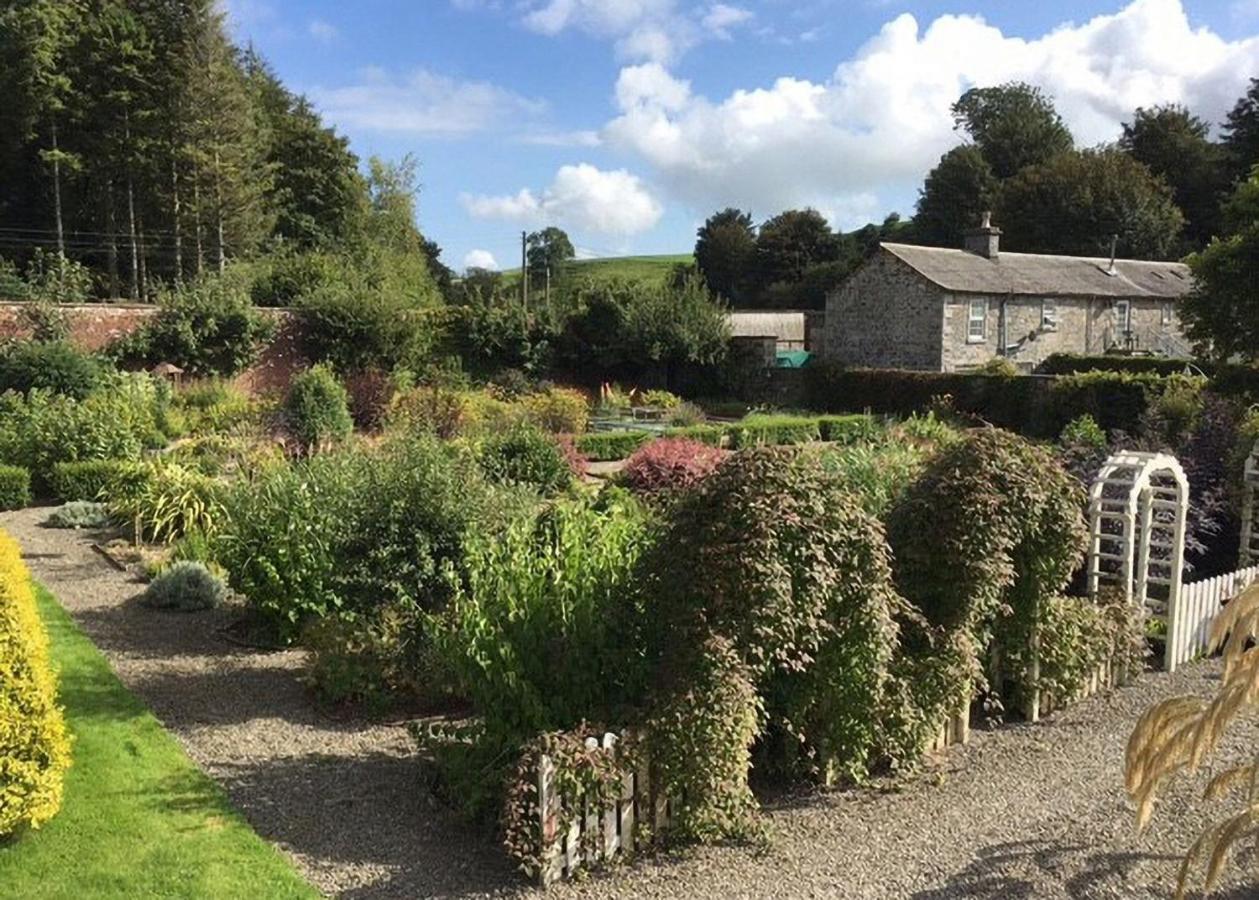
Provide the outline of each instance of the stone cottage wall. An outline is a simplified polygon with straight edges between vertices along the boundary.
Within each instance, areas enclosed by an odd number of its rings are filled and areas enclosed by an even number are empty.
[[[948,296],[944,306],[944,344],[942,358],[942,371],[956,371],[974,368],[1000,355],[1001,326],[1001,305],[1005,303],[1006,331],[1009,359],[1024,370],[1032,371],[1054,353],[1101,354],[1120,346],[1127,346],[1130,339],[1121,332],[1117,303],[1109,298],[1056,297],[1057,325],[1051,329],[1042,326],[1043,299],[1032,297],[987,296],[986,339],[977,342],[968,339],[968,319],[971,298],[984,295],[957,294]],[[1187,349],[1173,300],[1132,299],[1131,328],[1132,349],[1177,356]],[[1170,316],[1171,322],[1163,323],[1165,306]]]
[[[308,364],[301,352],[301,320],[292,310],[266,309],[259,311],[277,320],[276,336],[264,347],[257,363],[236,377],[235,382],[242,389],[258,394],[282,392],[286,390],[294,375]],[[110,303],[62,306],[68,320],[71,342],[85,351],[99,351],[114,341],[135,331],[158,312],[154,305]],[[0,340],[29,337],[29,332],[23,327],[21,313],[25,304],[18,302],[0,303]]]
[[[828,298],[826,314],[826,335],[823,358],[851,366],[927,370],[938,371],[941,366],[942,316],[943,293],[886,251],[879,251]]]

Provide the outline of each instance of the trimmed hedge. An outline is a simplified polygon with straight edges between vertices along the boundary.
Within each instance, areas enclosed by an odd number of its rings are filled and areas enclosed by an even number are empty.
[[[805,402],[810,408],[834,412],[862,411],[902,416],[926,410],[946,396],[955,410],[1031,437],[1054,438],[1068,422],[1088,413],[1104,428],[1136,432],[1152,397],[1158,397],[1175,379],[1150,373],[1142,374],[1098,370],[1062,376],[1005,376],[974,373],[942,373],[900,370],[850,369],[823,364],[801,370],[805,383]]]
[[[29,505],[31,501],[31,478],[29,470],[19,466],[4,465],[0,464],[0,510],[12,510],[21,509]]]
[[[577,435],[574,439],[575,448],[586,458],[592,461],[615,461],[627,458],[643,445],[653,438],[653,433],[646,431],[632,431],[617,431],[597,432]]]
[[[818,419],[784,415],[768,415],[764,416],[751,416],[726,428],[731,447],[737,450],[755,446],[776,446],[801,444],[821,440],[821,431]]]
[[[727,428],[717,425],[696,425],[682,427],[668,428],[663,433],[663,437],[688,439],[716,447],[723,447],[726,442]]]
[[[64,774],[70,763],[70,740],[61,709],[56,705],[57,681],[50,665],[47,635],[38,615],[29,573],[21,560],[19,545],[8,535],[0,531],[0,837],[14,835],[29,828],[38,828],[58,812],[62,801]]]
[[[55,463],[48,480],[56,498],[64,502],[101,500],[123,475],[132,470],[136,464],[132,461],[107,459]]]
[[[1208,375],[1215,369],[1211,364],[1187,359],[1176,359],[1157,357],[1132,357],[1112,355],[1093,355],[1057,353],[1046,358],[1037,369],[1037,374],[1062,375],[1099,371],[1120,373],[1166,375],[1183,374],[1189,366]]]

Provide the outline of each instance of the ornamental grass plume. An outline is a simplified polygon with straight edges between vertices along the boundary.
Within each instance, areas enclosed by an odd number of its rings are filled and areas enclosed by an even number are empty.
[[[1208,701],[1195,697],[1176,697],[1155,705],[1140,718],[1129,740],[1125,760],[1125,785],[1136,806],[1137,827],[1142,831],[1151,821],[1159,789],[1170,779],[1181,772],[1195,773],[1217,746],[1229,725],[1245,710],[1259,702],[1259,647],[1254,642],[1259,633],[1259,584],[1250,586],[1217,616],[1212,629],[1209,652],[1223,649],[1224,673],[1215,697]],[[1239,788],[1245,789],[1241,810],[1207,828],[1188,850],[1179,868],[1175,897],[1184,898],[1196,865],[1205,860],[1204,890],[1210,891],[1217,885],[1232,848],[1241,839],[1259,834],[1259,751],[1253,760],[1230,768],[1214,776],[1204,790],[1204,799],[1217,799]]]

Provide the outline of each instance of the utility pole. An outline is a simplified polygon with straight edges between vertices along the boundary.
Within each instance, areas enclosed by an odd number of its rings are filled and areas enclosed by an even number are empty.
[[[524,310],[527,316],[528,309],[529,293],[529,277],[527,255],[527,233],[523,230],[521,234],[522,246],[522,264],[521,268],[522,280],[522,301]]]

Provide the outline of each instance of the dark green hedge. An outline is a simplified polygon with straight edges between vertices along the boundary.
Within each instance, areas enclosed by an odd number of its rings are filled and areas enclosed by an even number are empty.
[[[1184,359],[1173,359],[1157,357],[1132,357],[1109,355],[1091,355],[1061,353],[1048,356],[1037,370],[1037,374],[1060,375],[1098,371],[1138,374],[1170,375],[1184,373],[1189,366],[1209,376],[1215,368],[1210,364]]]
[[[783,415],[779,416],[753,416],[727,427],[731,448],[740,449],[756,446],[775,446],[801,444],[821,440],[821,431],[818,418]]]
[[[31,503],[31,479],[30,472],[23,467],[7,465],[0,465],[0,510],[12,510],[24,508]]]
[[[617,431],[597,432],[578,435],[574,442],[577,450],[587,459],[593,461],[613,461],[627,458],[638,448],[654,436],[650,431]]]
[[[719,425],[693,425],[695,426],[678,427],[666,429],[664,433],[664,437],[675,438],[681,438],[695,441],[717,447],[722,447],[726,442],[726,428]]]
[[[1104,428],[1135,432],[1152,396],[1159,396],[1168,380],[1156,374],[1098,371],[1061,376],[1004,376],[967,373],[938,373],[900,370],[846,369],[829,364],[805,368],[805,404],[811,408],[831,412],[866,412],[903,416],[928,409],[940,398],[947,397],[956,411],[1032,437],[1055,437],[1066,423],[1083,414],[1090,414]]]
[[[123,475],[135,468],[135,464],[125,460],[88,460],[84,461],[62,462],[53,465],[49,479],[49,483],[56,498],[64,502],[101,500]]]

